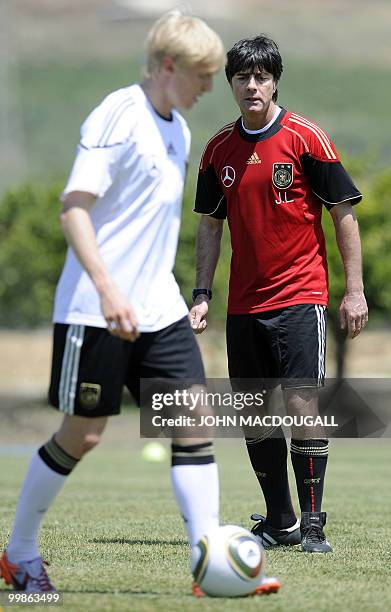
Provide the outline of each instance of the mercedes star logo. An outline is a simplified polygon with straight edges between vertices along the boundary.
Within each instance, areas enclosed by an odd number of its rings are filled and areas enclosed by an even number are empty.
[[[232,186],[235,180],[236,175],[235,172],[234,168],[231,166],[225,166],[222,170],[221,175],[221,179],[224,186],[228,188]]]

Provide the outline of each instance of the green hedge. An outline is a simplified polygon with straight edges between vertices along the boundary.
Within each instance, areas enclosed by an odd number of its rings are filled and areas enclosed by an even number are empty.
[[[387,171],[380,174],[368,181],[361,177],[359,184],[364,196],[362,202],[355,208],[359,223],[363,255],[363,271],[365,292],[371,317],[375,313],[389,317],[391,310],[391,209],[389,202],[391,190],[391,172]],[[323,221],[323,226],[326,238],[329,268],[330,286],[329,317],[337,324],[340,303],[344,292],[344,279],[342,263],[336,243],[334,227],[330,215],[325,211]]]
[[[58,198],[64,183],[57,182],[46,187],[38,184],[26,184],[7,193],[0,203],[0,327],[29,327],[45,324],[50,321],[55,287],[63,264],[66,247],[59,223],[60,202]],[[357,207],[364,251],[364,273],[367,299],[372,312],[391,313],[391,208],[388,203],[391,190],[391,171],[376,176],[366,184],[364,175],[359,181],[361,188],[366,195],[364,202]],[[182,226],[175,273],[188,304],[195,281],[195,242],[199,215],[193,214],[194,181],[189,181],[184,200]],[[324,224],[328,249],[330,276],[330,315],[337,315],[344,288],[342,268],[330,216],[325,211]],[[229,231],[225,227],[221,255],[214,282],[214,298],[211,304],[210,321],[223,322],[225,317],[230,259]]]
[[[187,186],[183,205],[182,222],[178,252],[175,269],[175,275],[182,292],[190,308],[191,302],[191,294],[192,290],[195,286],[196,254],[196,238],[198,225],[200,216],[193,212],[194,202],[195,186],[194,182],[190,180]],[[208,319],[210,322],[219,321],[224,322],[226,313],[228,292],[228,283],[231,255],[230,241],[228,228],[225,223],[220,257],[215,276],[213,287],[213,300],[210,305]]]
[[[66,247],[59,223],[60,204],[59,200],[62,184],[53,184],[48,187],[34,184],[27,184],[8,192],[3,198],[0,205],[0,325],[4,327],[28,327],[41,325],[50,322],[53,300],[53,292],[62,267]]]

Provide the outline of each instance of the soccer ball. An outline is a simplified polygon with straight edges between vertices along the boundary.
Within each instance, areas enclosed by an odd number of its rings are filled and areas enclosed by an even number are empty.
[[[212,529],[201,539],[193,550],[192,559],[192,572],[195,580],[203,592],[210,596],[223,597],[234,597],[245,596],[253,593],[262,580],[265,561],[265,554],[264,550],[254,535],[247,530],[235,525],[226,525]]]

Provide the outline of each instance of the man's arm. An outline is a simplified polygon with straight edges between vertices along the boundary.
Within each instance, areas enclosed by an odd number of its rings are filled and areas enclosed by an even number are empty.
[[[134,310],[128,302],[122,295],[108,271],[102,259],[98,249],[95,232],[90,215],[90,211],[96,199],[92,193],[74,191],[66,195],[60,218],[63,231],[68,243],[72,248],[80,262],[94,283],[100,298],[102,312],[108,324],[108,329],[112,334],[127,340],[133,341],[139,336],[137,319]]]
[[[197,240],[196,269],[196,287],[203,288],[211,289],[216,268],[220,253],[220,247],[224,220],[214,218],[209,216],[202,215],[198,229]],[[200,295],[196,299],[189,313],[189,317],[192,328],[195,333],[201,333],[206,329],[207,325],[206,317],[208,310],[208,297],[205,295]]]
[[[340,320],[342,329],[347,329],[348,337],[353,338],[357,336],[365,326],[368,320],[368,310],[363,288],[362,271],[361,245],[357,219],[354,211],[350,203],[334,205],[331,212],[335,228],[337,243],[342,258],[345,274],[345,293],[340,308]]]

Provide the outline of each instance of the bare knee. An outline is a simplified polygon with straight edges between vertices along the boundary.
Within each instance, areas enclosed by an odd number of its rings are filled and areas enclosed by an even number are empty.
[[[81,441],[81,451],[83,455],[92,450],[99,444],[102,435],[95,432],[92,433],[87,433]]]
[[[107,421],[107,417],[91,420],[82,417],[72,416],[66,416],[60,428],[55,437],[57,442],[64,451],[74,458],[79,459],[85,454],[95,448],[100,441],[103,432]]]

